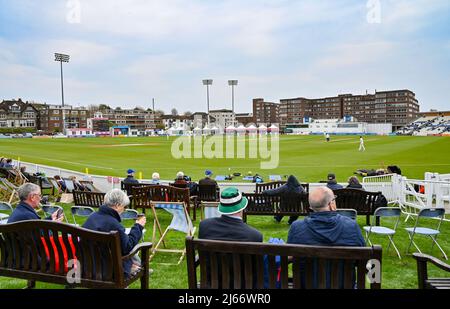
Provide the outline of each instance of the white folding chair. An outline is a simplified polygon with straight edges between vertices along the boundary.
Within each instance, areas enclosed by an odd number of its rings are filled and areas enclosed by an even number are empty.
[[[157,251],[158,252],[181,253],[181,257],[176,265],[180,264],[186,254],[186,248],[180,249],[167,249],[166,245],[164,240],[167,235],[169,231],[173,230],[178,231],[184,233],[188,236],[193,236],[196,229],[193,225],[191,220],[188,214],[186,206],[184,202],[155,202],[151,201],[151,206],[154,216],[154,223],[152,240],[153,244],[156,234],[156,229],[158,229],[160,235],[160,239],[152,250],[152,253],[150,257],[150,261],[154,257]],[[156,209],[163,209],[173,215],[171,222],[167,228],[163,232],[157,215]],[[159,247],[162,243],[165,248],[161,250]],[[168,263],[162,263],[160,264],[175,265]]]
[[[387,250],[389,253],[390,245],[392,244],[400,260],[401,256],[393,240],[394,235],[395,235],[398,224],[400,220],[401,213],[401,209],[397,207],[381,207],[376,209],[372,218],[372,222],[371,226],[364,226],[363,228],[366,234],[366,241],[372,246],[370,239],[371,232],[378,235],[383,235],[387,236],[389,240],[389,244]],[[397,218],[394,225],[393,229],[387,227],[381,226],[376,226],[375,222],[377,218],[381,218],[382,217],[390,217]]]
[[[202,201],[201,204],[201,218],[202,220],[205,219],[217,217],[219,217],[222,215],[218,212],[218,208],[219,202],[206,202]]]
[[[342,208],[340,209],[336,209],[336,212],[341,215],[352,219],[355,220],[357,219],[357,211],[354,209],[346,209]]]
[[[433,240],[431,251],[436,243],[438,248],[439,248],[446,260],[448,259],[446,254],[441,247],[437,241],[437,237],[440,233],[440,227],[445,215],[445,208],[424,208],[418,213],[414,228],[404,228],[408,233],[410,240],[407,251],[408,255],[412,243],[421,254],[421,251],[413,239],[416,234],[428,236]],[[419,227],[418,224],[420,218],[438,218],[440,217],[438,225],[436,229],[434,229],[423,227]]]
[[[41,208],[46,216],[50,216],[55,212],[59,210],[61,210],[63,213],[64,214],[64,210],[61,206],[55,205],[41,205]],[[64,218],[66,222],[67,224],[68,222],[67,216],[64,215]]]
[[[132,209],[125,209],[120,216],[123,221],[132,220],[134,221],[138,219],[138,217],[139,213],[136,210]],[[143,228],[141,241],[144,241],[144,235],[146,231],[146,229],[144,229]],[[125,228],[125,233],[128,234],[131,232],[131,228]]]
[[[9,203],[5,202],[0,202],[0,224],[6,224],[9,218],[13,211],[13,209],[11,205]]]
[[[96,211],[91,207],[85,206],[72,206],[71,209],[72,218],[74,223],[74,225],[79,226],[79,225],[76,221],[76,217],[88,217],[93,213]]]

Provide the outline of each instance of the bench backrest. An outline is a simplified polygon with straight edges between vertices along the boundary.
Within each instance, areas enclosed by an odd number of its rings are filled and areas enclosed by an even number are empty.
[[[381,192],[369,192],[357,189],[339,189],[332,192],[337,196],[336,201],[337,208],[351,209],[355,209],[359,215],[373,215],[376,209],[375,204],[376,201]]]
[[[189,189],[185,188],[178,188],[170,186],[158,185],[152,185],[149,186],[132,187],[133,205],[134,208],[138,209],[143,208],[141,209],[151,208],[151,201],[176,202],[185,202],[189,209],[190,198],[189,193]]]
[[[198,191],[197,196],[198,200],[205,201],[218,201],[220,197],[220,192],[215,184],[199,184],[198,187]]]
[[[120,238],[118,232],[105,233],[93,231],[65,224],[42,220],[30,220],[0,226],[0,276],[7,276],[25,279],[68,285],[67,275],[68,269],[80,274],[80,282],[73,285],[95,288],[103,288],[122,287],[124,280],[121,252]],[[71,260],[76,261],[75,266],[66,263]]]
[[[271,196],[258,193],[246,193],[242,194],[248,199],[248,205],[244,211],[244,221],[247,215],[290,215],[307,216],[310,211],[309,209],[308,194],[291,192],[289,193],[284,193],[280,195],[275,195]]]
[[[102,204],[103,206],[105,193],[101,192],[78,191],[77,191],[73,191],[74,205],[77,206],[87,206],[99,208]]]
[[[280,288],[353,288],[364,289],[366,285],[367,264],[369,260],[379,260],[379,272],[381,273],[381,257],[382,250],[380,246],[366,247],[329,247],[280,244],[270,244],[246,242],[203,240],[186,237],[188,280],[190,289],[205,288],[240,289],[244,288],[249,289],[276,288],[278,282]],[[200,272],[200,280],[197,276],[195,257],[198,253]],[[378,282],[374,282],[369,285],[372,289],[381,288],[381,276]],[[264,283],[265,273],[268,280]]]
[[[260,193],[266,190],[274,189],[286,184],[286,181],[273,181],[275,182],[260,183],[256,183],[255,193]],[[301,183],[301,186],[306,190],[304,191],[309,192],[309,183]]]
[[[121,185],[121,190],[125,191],[129,196],[132,195],[132,188],[135,187],[151,186],[153,184],[135,183],[124,183],[122,180]]]

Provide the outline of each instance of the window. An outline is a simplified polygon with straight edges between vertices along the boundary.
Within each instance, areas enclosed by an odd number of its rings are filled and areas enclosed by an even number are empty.
[[[53,110],[52,113],[53,114],[55,115],[60,114],[60,111],[58,110]]]

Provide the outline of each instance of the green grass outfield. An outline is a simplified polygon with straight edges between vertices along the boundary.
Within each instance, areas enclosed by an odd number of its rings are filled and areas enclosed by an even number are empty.
[[[357,168],[378,168],[384,165],[398,165],[402,170],[403,174],[409,178],[423,179],[424,172],[450,173],[450,137],[410,137],[388,136],[365,136],[366,152],[358,152],[359,136],[333,136],[328,144],[322,136],[281,136],[279,144],[279,166],[273,170],[261,170],[260,165],[261,159],[206,159],[175,159],[170,151],[174,136],[168,140],[164,137],[126,138],[43,139],[0,139],[0,155],[35,163],[59,167],[82,172],[88,167],[91,174],[114,176],[125,176],[125,172],[129,167],[143,173],[143,178],[151,178],[151,174],[156,171],[160,173],[162,179],[174,179],[177,171],[182,170],[194,180],[201,178],[205,169],[212,169],[215,175],[226,175],[230,172],[239,172],[245,175],[250,171],[264,176],[264,180],[268,180],[268,175],[273,174],[285,175],[294,174],[302,181],[317,182],[326,178],[327,173],[332,172],[336,173],[338,181],[344,182]],[[243,178],[237,178],[232,181],[241,181]]]
[[[330,143],[326,143],[321,136],[282,136],[280,140],[280,163],[277,169],[264,171],[259,169],[259,160],[227,159],[197,159],[177,160],[173,159],[170,150],[173,138],[169,141],[165,138],[123,138],[67,139],[0,139],[0,155],[22,160],[70,169],[82,172],[87,166],[92,174],[123,176],[126,169],[131,167],[143,172],[145,177],[149,177],[153,171],[158,171],[163,179],[173,179],[177,170],[183,170],[194,179],[200,178],[205,168],[211,169],[217,174],[227,174],[229,166],[235,172],[246,173],[250,171],[266,176],[270,174],[295,174],[302,181],[315,182],[325,178],[327,173],[331,171],[336,173],[339,181],[344,181],[358,168],[378,168],[383,161],[385,165],[397,164],[407,177],[423,179],[424,172],[450,173],[450,137],[365,137],[366,152],[358,152],[359,136],[332,136]],[[409,238],[403,228],[413,226],[413,220],[404,223],[405,216],[402,220],[394,239],[403,257],[399,260],[394,251],[386,252],[387,238],[372,236],[372,242],[383,246],[383,261],[382,288],[417,288],[417,275],[415,259],[405,253]],[[150,279],[150,288],[187,288],[187,274],[185,261],[178,266],[169,266],[158,264],[158,262],[176,261],[177,258],[162,254],[156,256],[151,265],[154,271]],[[286,240],[289,229],[286,218],[280,223],[276,223],[271,217],[257,216],[249,216],[248,223],[263,232],[265,242],[271,237],[278,237]],[[444,222],[438,240],[446,252],[450,256],[450,222]],[[0,277],[0,289],[24,287],[26,281]],[[169,240],[171,246],[182,247],[185,235],[177,232],[171,232]],[[431,241],[423,237],[418,237],[417,242],[425,253],[430,253]],[[147,211],[147,231],[146,240],[150,241],[153,218]],[[170,216],[162,211],[159,218],[164,228],[170,223]],[[430,276],[450,276],[430,265]],[[61,288],[61,286],[38,283],[37,288]],[[359,216],[358,221],[361,227],[365,224],[365,217]],[[438,258],[442,258],[436,247],[431,253]],[[65,205],[66,216],[70,216],[69,205]],[[426,222],[426,226],[434,226],[436,222]],[[387,219],[383,224],[392,225],[391,221]],[[131,287],[138,288],[136,283]]]

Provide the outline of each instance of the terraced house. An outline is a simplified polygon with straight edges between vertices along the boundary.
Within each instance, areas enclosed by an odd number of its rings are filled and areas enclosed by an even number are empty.
[[[23,102],[20,98],[17,100],[3,100],[0,104],[0,128],[28,128],[37,130],[41,130],[41,123],[40,114],[39,110],[35,106],[35,104],[27,101]]]

